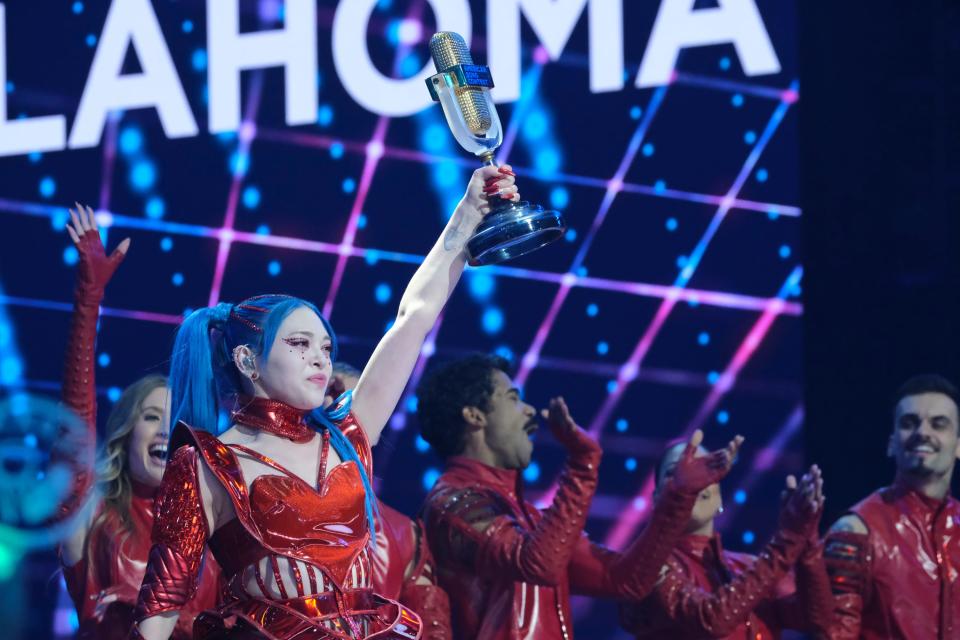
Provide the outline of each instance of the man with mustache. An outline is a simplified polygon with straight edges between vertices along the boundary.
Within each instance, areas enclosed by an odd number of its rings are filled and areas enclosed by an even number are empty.
[[[849,639],[946,640],[960,635],[960,585],[957,580],[960,561],[960,503],[949,494],[955,462],[960,455],[960,435],[958,431],[958,407],[960,394],[953,384],[939,375],[922,375],[908,380],[895,395],[894,428],[888,443],[888,455],[895,460],[897,471],[893,485],[879,490],[856,505],[832,527],[825,541],[825,555],[833,587],[835,603],[835,626],[829,637],[839,640]]]
[[[562,398],[554,398],[541,414],[568,456],[550,507],[540,510],[524,500],[521,471],[530,463],[533,446],[530,438],[538,426],[536,409],[525,401],[511,379],[508,361],[494,356],[477,355],[451,362],[428,376],[418,390],[418,416],[423,437],[446,462],[446,469],[426,499],[423,517],[439,583],[450,597],[454,637],[460,640],[568,640],[573,637],[570,593],[618,599],[640,600],[648,594],[686,524],[699,493],[725,476],[743,439],[738,436],[725,448],[698,458],[694,456],[703,434],[697,431],[679,458],[673,477],[667,482],[647,527],[623,553],[592,544],[582,533],[597,482],[601,451],[599,445],[573,421]]]

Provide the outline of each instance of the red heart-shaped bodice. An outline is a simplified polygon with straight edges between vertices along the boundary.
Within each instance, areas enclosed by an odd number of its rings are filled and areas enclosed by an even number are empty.
[[[252,482],[250,490],[251,517],[266,546],[278,552],[319,566],[341,587],[353,563],[368,542],[369,534],[365,515],[364,488],[357,466],[352,461],[333,467],[318,492],[297,477],[274,475],[261,475]]]

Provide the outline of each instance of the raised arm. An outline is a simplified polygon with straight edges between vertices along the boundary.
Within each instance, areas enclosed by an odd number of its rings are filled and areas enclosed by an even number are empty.
[[[77,205],[77,211],[70,210],[72,224],[68,223],[66,229],[78,252],[79,257],[74,296],[74,305],[65,357],[62,392],[63,403],[85,423],[90,444],[96,442],[96,402],[94,357],[99,308],[106,286],[125,255],[130,243],[129,238],[122,241],[109,258],[105,253],[92,209]],[[61,545],[61,559],[68,568],[81,561],[89,527],[90,520],[78,527]],[[63,513],[73,513],[94,481],[93,469],[77,470],[71,493],[62,506]]]
[[[520,200],[509,165],[499,167],[486,166],[474,172],[466,192],[437,241],[411,279],[401,299],[396,321],[381,340],[367,364],[354,391],[353,411],[372,445],[377,443],[381,432],[400,398],[415,365],[427,335],[432,328],[461,275],[466,263],[466,244],[481,220],[489,211],[488,197],[496,195]]]

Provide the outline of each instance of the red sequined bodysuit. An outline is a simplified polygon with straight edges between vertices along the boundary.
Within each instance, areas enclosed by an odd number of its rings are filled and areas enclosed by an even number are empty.
[[[132,488],[129,510],[130,529],[124,528],[119,513],[101,502],[97,507],[91,521],[95,524],[87,534],[83,556],[73,565],[62,564],[67,589],[77,610],[79,622],[78,639],[118,640],[126,637],[133,621],[133,614],[150,547],[149,538],[154,516],[154,500],[159,488],[146,485],[129,478]],[[80,257],[64,371],[63,402],[85,422],[90,443],[96,441],[96,396],[93,364],[97,331],[97,317],[105,286],[124,255],[117,252],[107,258],[97,232],[89,231],[82,235],[78,247]],[[214,561],[205,564],[195,597],[186,604],[173,635],[176,640],[190,639],[193,620],[198,613],[216,605],[219,570]],[[60,508],[66,514],[80,508],[95,479],[93,469],[81,469],[76,472],[71,493]]]
[[[866,524],[869,533],[831,532],[826,538],[824,552],[835,596],[835,627],[829,637],[838,640],[860,638],[864,640],[953,640],[960,633],[960,502],[949,496],[943,500],[935,500],[897,484],[873,493],[850,510]]]
[[[791,532],[779,531],[759,556],[727,551],[722,548],[719,536],[687,535],[679,541],[666,566],[666,570],[649,597],[640,602],[621,605],[621,624],[638,639],[670,638],[677,640],[712,638],[727,640],[771,640],[779,638],[784,628],[823,633],[830,628],[832,614],[832,597],[815,530],[812,539],[807,541]],[[791,571],[797,560],[796,586]]]
[[[150,561],[141,591],[136,620],[179,609],[192,592],[204,547],[208,545],[227,579],[226,598],[216,613],[203,614],[194,625],[195,638],[256,638],[312,640],[371,638],[394,640],[419,638],[421,622],[415,613],[375,593],[371,586],[370,537],[364,510],[365,491],[357,465],[349,460],[326,472],[329,434],[324,434],[317,489],[272,460],[239,444],[227,445],[207,432],[195,431],[179,423],[170,444],[175,453],[166,471],[157,510]],[[236,517],[209,535],[199,493],[198,466],[201,459],[229,496]],[[262,428],[268,424],[302,425],[304,413],[278,402],[255,398],[233,416],[238,423]],[[352,413],[338,427],[354,446],[368,474],[372,472],[370,444]],[[247,487],[237,455],[253,459],[279,473],[259,476]],[[292,576],[296,592],[289,593],[283,576]],[[248,587],[255,578],[257,589]],[[269,565],[269,573],[260,568]]]
[[[372,572],[373,584],[378,593],[386,597],[403,602],[417,612],[422,619],[424,640],[449,640],[453,638],[450,620],[449,600],[445,592],[436,583],[433,558],[426,540],[421,520],[413,520],[380,501],[376,545],[372,560]]]

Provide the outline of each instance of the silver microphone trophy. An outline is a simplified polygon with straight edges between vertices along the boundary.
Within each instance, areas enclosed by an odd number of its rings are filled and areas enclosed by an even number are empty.
[[[467,151],[479,157],[484,165],[495,165],[494,152],[502,143],[502,127],[489,91],[494,86],[488,67],[475,64],[462,36],[453,32],[440,32],[433,35],[428,45],[438,73],[428,78],[426,82],[433,100],[440,102],[448,124],[458,143]],[[544,209],[539,205],[524,201],[517,203],[501,198],[491,198],[491,212],[479,225],[467,244],[468,264],[475,266],[500,263],[536,250],[560,238],[565,231],[566,225],[560,212]]]

